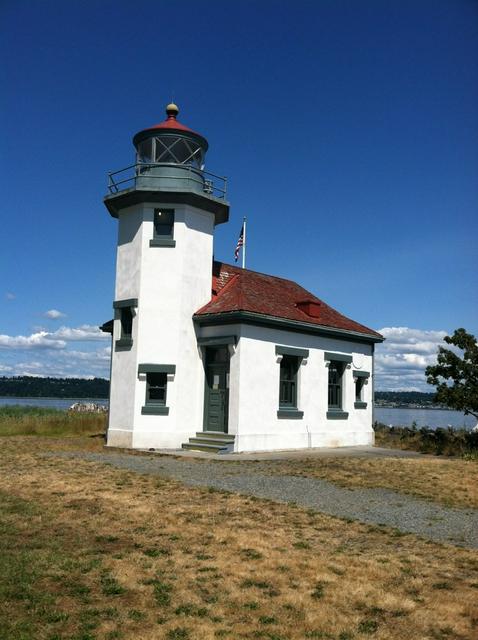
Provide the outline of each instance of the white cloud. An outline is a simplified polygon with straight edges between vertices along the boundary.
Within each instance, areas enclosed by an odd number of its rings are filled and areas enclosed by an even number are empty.
[[[444,345],[443,339],[448,333],[443,330],[428,331],[403,327],[386,327],[379,331],[387,340],[376,347],[375,372],[376,377],[375,388],[379,390],[411,390],[433,392],[434,388],[426,384],[425,370],[427,366],[435,363],[439,345]]]
[[[77,328],[71,328],[63,326],[51,334],[56,339],[63,339],[67,341],[103,341],[110,340],[110,336],[101,331],[97,326],[84,324]]]
[[[67,317],[68,316],[64,313],[56,309],[51,309],[42,314],[46,317],[50,319],[58,319]]]
[[[90,351],[66,350],[44,352],[44,358],[18,362],[10,368],[9,375],[48,376],[55,377],[76,377],[87,378],[100,377],[109,378],[110,354],[110,346]]]
[[[15,349],[62,349],[66,347],[66,341],[52,338],[52,334],[44,331],[40,331],[29,336],[16,336],[0,335],[0,348]]]
[[[65,349],[68,342],[77,342],[106,341],[110,340],[110,336],[101,331],[98,327],[91,325],[81,325],[80,327],[74,328],[63,326],[53,332],[42,330],[37,331],[28,336],[16,336],[0,335],[0,348],[9,349]]]
[[[17,297],[16,296],[14,293],[10,292],[6,292],[5,297],[8,300],[13,300]]]

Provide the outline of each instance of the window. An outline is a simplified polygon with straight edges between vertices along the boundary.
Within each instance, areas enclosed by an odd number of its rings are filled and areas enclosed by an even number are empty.
[[[132,340],[132,331],[133,315],[131,307],[120,308],[121,335],[122,340],[128,339]]]
[[[128,299],[116,301],[112,304],[115,310],[115,320],[119,321],[119,337],[115,342],[115,348],[124,349],[132,348],[133,340],[132,338],[133,328],[134,308],[138,306],[138,299]]]
[[[174,210],[170,209],[155,209],[154,212],[154,222],[153,220],[154,228],[153,239],[150,240],[150,246],[166,246],[173,247],[175,246],[174,233]]]
[[[364,383],[364,379],[362,378],[356,378],[355,385],[355,401],[358,402],[362,401],[362,394]]]
[[[369,372],[360,370],[353,372],[355,384],[355,396],[354,409],[365,409],[367,406],[367,402],[364,401],[364,394],[365,386],[368,382]]]
[[[148,164],[153,162],[152,141],[151,139],[147,139],[140,143],[138,149],[138,162]]]
[[[327,390],[328,398],[328,403],[327,418],[336,419],[348,419],[348,412],[344,410],[345,402],[345,374],[347,367],[349,368],[352,361],[352,356],[344,354],[324,352],[324,356],[328,370],[328,386]]]
[[[282,408],[297,409],[297,381],[298,361],[297,357],[284,355],[282,358],[280,365],[280,379],[279,402],[279,406]]]
[[[288,347],[277,345],[275,348],[276,355],[280,356],[279,389],[279,408],[276,414],[278,418],[303,418],[303,411],[298,410],[298,375],[300,364],[309,356],[309,351],[305,349],[301,349],[293,347]]]
[[[173,238],[174,220],[174,211],[167,209],[155,209],[154,214],[154,232],[155,236],[163,238]]]
[[[328,405],[329,409],[342,409],[342,386],[343,362],[331,361],[329,365],[328,374]]]
[[[167,376],[167,374],[163,372],[159,372],[155,373],[148,373],[146,376],[146,404],[166,406]]]
[[[167,405],[167,389],[168,383],[174,379],[175,369],[175,365],[141,364],[138,367],[138,375],[145,374],[145,379],[146,386],[145,395],[145,402],[140,413],[148,415],[169,415],[169,409]]]

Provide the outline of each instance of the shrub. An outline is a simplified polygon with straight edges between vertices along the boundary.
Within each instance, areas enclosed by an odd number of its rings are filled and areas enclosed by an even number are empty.
[[[376,422],[374,426],[377,444],[422,452],[437,455],[476,457],[478,453],[478,432],[461,429],[443,428],[431,429],[427,427],[423,427],[418,430],[415,428],[387,426]]]

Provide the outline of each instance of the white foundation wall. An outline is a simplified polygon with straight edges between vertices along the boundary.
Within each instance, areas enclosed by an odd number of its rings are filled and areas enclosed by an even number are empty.
[[[117,280],[127,280],[130,264],[134,285],[117,282],[117,296],[120,291],[122,298],[138,298],[137,314],[133,322],[133,348],[127,351],[115,351],[113,342],[112,389],[108,443],[115,446],[131,446],[135,448],[177,448],[202,428],[203,415],[204,373],[192,316],[194,312],[210,300],[211,292],[214,215],[186,205],[175,205],[174,247],[148,246],[153,236],[154,209],[163,205],[145,203],[136,207],[135,215],[141,218],[141,229],[133,238],[131,246],[118,253]],[[143,415],[141,411],[146,398],[146,374],[138,374],[138,364],[175,365],[175,374],[168,374],[167,397],[168,415]],[[124,445],[116,443],[126,441],[123,430],[130,428],[132,442]],[[115,321],[115,330],[120,331],[119,321]],[[164,208],[173,208],[165,203]]]
[[[231,373],[233,369],[233,359],[237,358],[234,368],[237,373],[236,381],[231,374],[230,405],[229,423],[235,432],[235,451],[258,451],[318,447],[332,447],[374,444],[372,421],[372,346],[367,344],[246,325],[241,325],[239,343],[231,364]],[[309,357],[300,366],[298,376],[298,410],[303,411],[303,417],[299,419],[278,418],[280,365],[275,350],[276,345],[294,347],[309,350]],[[328,370],[324,356],[325,351],[352,356],[350,368],[346,367],[343,376],[343,411],[348,412],[348,419],[327,418],[328,404]],[[368,404],[365,409],[355,409],[355,387],[352,370],[369,371],[370,377],[363,390],[363,400]]]

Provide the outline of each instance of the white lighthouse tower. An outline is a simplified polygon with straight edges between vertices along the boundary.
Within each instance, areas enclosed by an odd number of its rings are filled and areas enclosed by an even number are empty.
[[[205,154],[208,148],[207,139],[177,121],[178,107],[171,103],[166,107],[167,120],[140,132],[132,138],[137,153],[134,165],[109,174],[109,194],[103,199],[110,214],[118,220],[118,237],[112,351],[110,408],[107,445],[134,448],[178,448],[194,432],[201,429],[204,394],[204,371],[192,315],[211,299],[214,226],[228,221],[229,206],[226,201],[225,180],[204,171]]]

